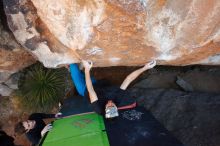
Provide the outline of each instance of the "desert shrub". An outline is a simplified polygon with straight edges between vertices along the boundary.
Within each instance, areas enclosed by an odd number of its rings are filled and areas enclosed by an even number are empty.
[[[53,107],[58,105],[58,103],[64,95],[65,89],[65,81],[66,73],[64,69],[53,69],[45,68],[39,63],[36,64],[24,70],[19,80],[18,84],[18,88],[19,88],[15,93],[16,96],[21,106],[24,110],[28,110],[34,112],[45,112],[50,111]]]

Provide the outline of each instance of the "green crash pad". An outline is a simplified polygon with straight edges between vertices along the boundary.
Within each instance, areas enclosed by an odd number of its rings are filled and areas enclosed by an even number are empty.
[[[53,122],[53,129],[49,132],[48,133],[42,143],[43,146],[109,146],[109,144],[102,116],[100,116],[94,113],[90,113],[86,114],[80,115],[75,115],[73,116],[60,119]]]

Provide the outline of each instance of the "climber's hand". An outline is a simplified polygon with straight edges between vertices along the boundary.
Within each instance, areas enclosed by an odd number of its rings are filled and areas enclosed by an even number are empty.
[[[144,69],[150,69],[154,67],[155,65],[156,67],[156,60],[152,60],[154,61],[151,61],[146,64],[145,63]]]
[[[91,61],[82,60],[83,65],[86,71],[87,70],[91,70],[92,66],[93,66],[93,62]]]

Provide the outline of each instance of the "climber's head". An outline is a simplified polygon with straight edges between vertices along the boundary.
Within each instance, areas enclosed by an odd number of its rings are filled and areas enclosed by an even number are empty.
[[[112,100],[108,100],[108,101],[105,106],[105,117],[109,119],[114,118],[118,116],[119,116],[118,111],[118,109],[116,105]]]

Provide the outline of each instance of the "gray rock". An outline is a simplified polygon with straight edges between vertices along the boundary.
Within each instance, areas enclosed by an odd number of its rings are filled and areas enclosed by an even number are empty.
[[[143,88],[171,88],[178,89],[180,88],[176,85],[175,80],[176,82],[176,77],[178,74],[178,72],[174,72],[162,71],[162,72],[158,73],[160,72],[154,72],[154,73],[147,76],[147,78],[141,81],[134,85],[134,87]]]
[[[12,73],[6,72],[0,72],[0,83],[2,83],[8,80],[11,74]]]
[[[176,80],[177,85],[178,85],[185,91],[190,92],[188,91],[193,91],[193,89],[192,85],[187,82],[183,79],[181,77],[177,76],[177,82]]]
[[[14,89],[18,89],[18,82],[20,75],[19,73],[16,73],[12,75],[5,83],[9,88]]]
[[[214,93],[220,93],[220,68],[215,69],[214,67],[215,70],[209,71],[207,69],[195,70],[189,71],[183,74],[180,74],[182,75],[178,77],[182,78],[179,80],[180,82],[177,84],[180,85],[186,91],[191,91],[193,88],[193,91],[203,92]],[[181,81],[182,80],[182,83]]]
[[[13,89],[11,89],[7,86],[3,84],[0,84],[0,94],[3,96],[10,96],[11,92],[12,94]]]
[[[131,92],[136,96],[139,104],[145,107],[152,112],[153,115],[173,134],[181,141],[187,146],[219,146],[220,144],[220,98],[220,94],[207,93],[197,92],[186,92],[170,89],[153,89],[135,88],[131,88]]]

